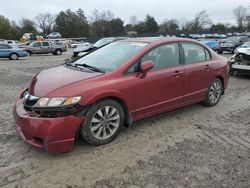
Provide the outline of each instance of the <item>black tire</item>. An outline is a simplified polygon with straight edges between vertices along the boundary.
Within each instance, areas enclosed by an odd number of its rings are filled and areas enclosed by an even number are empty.
[[[96,103],[93,105],[91,107],[88,112],[87,112],[85,121],[84,122],[81,126],[80,130],[80,134],[89,144],[96,145],[103,145],[108,143],[114,140],[117,135],[118,135],[122,128],[124,123],[124,111],[121,105],[117,102],[116,101],[107,99]],[[119,124],[113,134],[110,133],[110,137],[101,139],[98,139],[94,134],[92,130],[91,132],[91,126],[93,129],[93,121],[98,113],[97,112],[101,110],[105,107],[109,107],[108,106],[113,108],[117,110],[116,113],[119,114],[119,122],[116,123]],[[103,130],[105,129],[105,133],[108,132],[106,126],[109,126],[110,128],[110,125],[105,125],[101,123],[101,125],[99,129],[96,129],[97,133],[98,132],[100,128],[101,130],[99,135],[101,135],[101,132],[104,136]],[[101,121],[104,122],[103,118]],[[111,118],[113,117],[111,116],[110,116]]]
[[[222,50],[221,49],[220,54],[223,54],[224,51]]]
[[[11,53],[9,57],[10,60],[17,60],[19,57],[20,56],[16,53]]]
[[[231,73],[232,76],[238,76],[239,74],[240,73],[236,70],[232,70]]]
[[[218,54],[222,54],[224,52],[220,50],[219,49]]]
[[[62,50],[60,49],[56,49],[55,51],[55,55],[62,55]]]
[[[202,103],[203,105],[211,107],[211,106],[215,106],[219,101],[223,93],[224,89],[223,83],[222,83],[221,79],[217,78],[215,78],[210,85],[207,92],[205,100]],[[215,101],[212,100],[211,92],[212,93],[216,93],[216,94],[212,94],[214,95],[218,94],[217,95],[218,99],[217,97]],[[215,89],[215,84],[219,84],[220,88],[220,90]],[[214,91],[215,90],[217,91]]]
[[[27,56],[31,56],[32,55],[31,51],[27,51]]]

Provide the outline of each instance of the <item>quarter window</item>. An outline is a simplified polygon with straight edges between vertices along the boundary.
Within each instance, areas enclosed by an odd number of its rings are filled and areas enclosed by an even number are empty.
[[[165,44],[157,47],[152,50],[144,55],[141,59],[141,62],[149,60],[152,60],[154,64],[154,68],[151,70],[157,70],[165,68],[170,67],[176,66],[180,64],[179,47],[178,43],[171,43],[169,44]]]
[[[205,48],[199,45],[191,43],[182,43],[182,45],[184,52],[185,63],[188,64],[200,62],[205,61],[208,59],[210,59],[210,55]]]

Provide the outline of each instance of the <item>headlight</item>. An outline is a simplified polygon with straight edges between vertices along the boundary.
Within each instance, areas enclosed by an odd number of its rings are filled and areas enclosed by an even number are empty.
[[[37,102],[34,107],[61,107],[66,106],[73,105],[77,103],[81,100],[81,97],[79,96],[77,97],[73,97],[65,98],[67,97],[51,98],[40,98]]]

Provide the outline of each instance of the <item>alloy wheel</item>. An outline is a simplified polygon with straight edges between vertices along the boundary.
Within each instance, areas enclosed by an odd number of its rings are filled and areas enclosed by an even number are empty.
[[[212,103],[217,103],[219,100],[221,96],[222,92],[222,87],[221,82],[217,81],[215,81],[212,85],[209,92],[209,98]]]
[[[121,120],[120,117],[119,111],[114,107],[112,106],[105,106],[97,110],[97,111],[94,115],[91,120],[91,124],[90,126],[91,132],[96,139],[105,139],[109,138],[114,135],[118,128]]]

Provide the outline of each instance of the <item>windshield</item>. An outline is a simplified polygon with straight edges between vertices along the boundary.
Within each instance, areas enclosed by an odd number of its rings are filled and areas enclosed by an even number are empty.
[[[247,42],[242,45],[243,46],[245,46],[250,47],[250,42]]]
[[[240,41],[240,37],[230,37],[225,40],[228,42],[236,42],[236,43]]]
[[[100,69],[105,70],[111,71],[116,69],[117,68],[134,55],[145,47],[148,43],[136,42],[123,42],[119,41],[121,42],[116,42],[112,43],[93,52],[85,56],[74,62],[74,64],[86,64],[90,66],[96,67]]]
[[[93,46],[97,48],[98,48],[105,45],[110,43],[114,41],[116,39],[113,37],[109,38],[104,38],[97,41]]]

